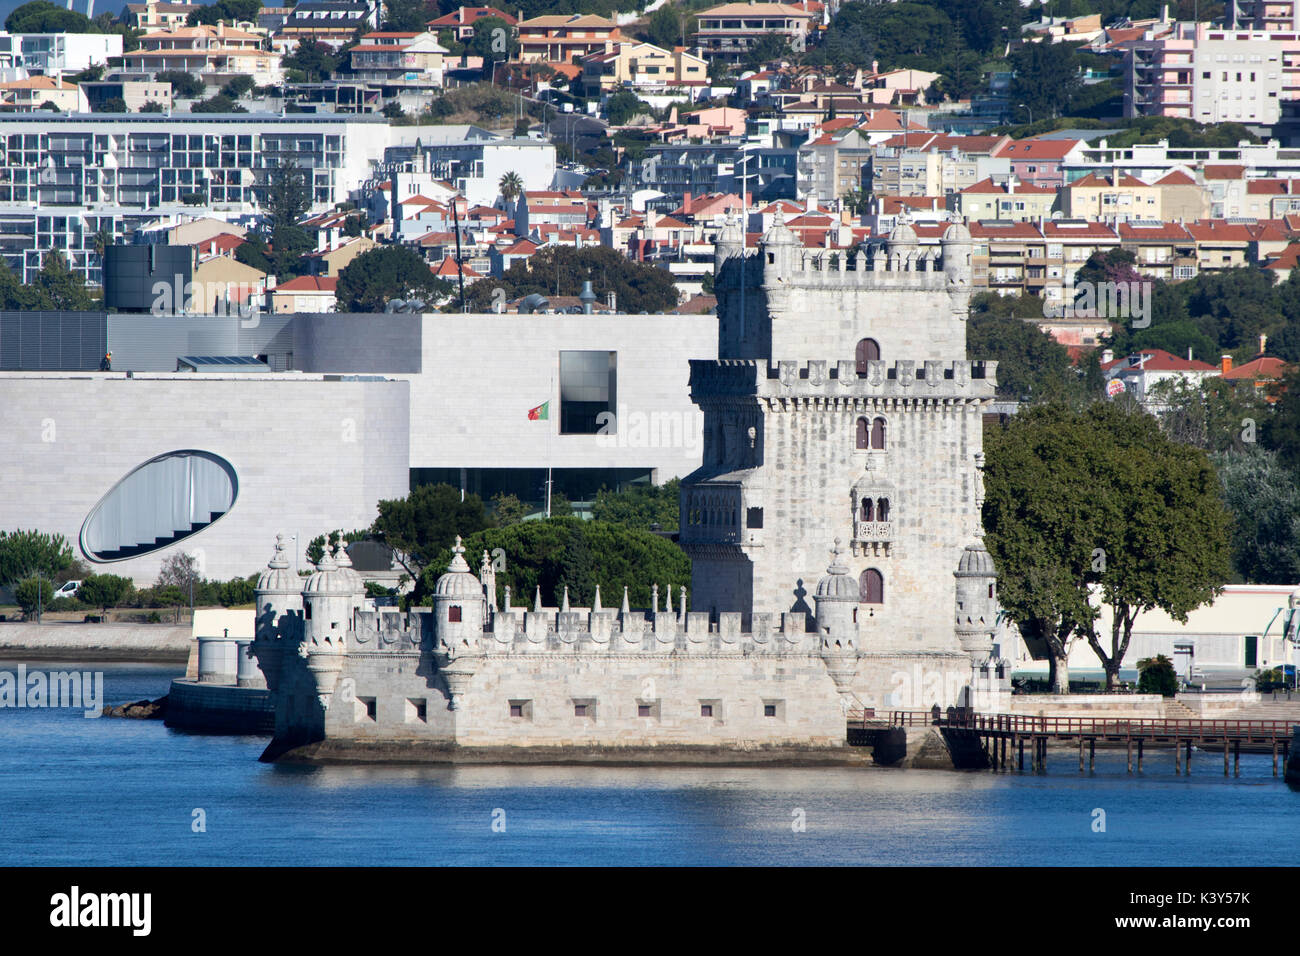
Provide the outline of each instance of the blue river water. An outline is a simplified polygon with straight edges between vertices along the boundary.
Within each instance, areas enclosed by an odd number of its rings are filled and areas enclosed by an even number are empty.
[[[1197,754],[1191,776],[1175,776],[1172,753],[1149,752],[1142,777],[1126,775],[1123,754],[1099,751],[1096,773],[1080,775],[1074,754],[1051,754],[1046,775],[871,769],[476,767],[450,768],[281,767],[258,762],[264,738],[181,735],[156,721],[84,718],[78,709],[0,709],[0,865],[819,865],[1290,865],[1300,797],[1273,776],[1268,755],[1242,755],[1242,776],[1225,780],[1219,754]],[[104,673],[106,704],[164,695],[174,668],[91,665]]]

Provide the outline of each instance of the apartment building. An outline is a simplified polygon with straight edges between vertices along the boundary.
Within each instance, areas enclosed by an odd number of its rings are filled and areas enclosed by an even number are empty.
[[[0,106],[8,107],[20,112],[31,112],[52,107],[62,112],[87,112],[89,108],[85,94],[77,84],[57,77],[39,75],[19,80],[0,82]]]
[[[828,203],[858,190],[869,191],[873,188],[872,164],[875,152],[868,136],[853,126],[844,130],[822,133],[799,147],[797,196],[801,200],[813,199]]]
[[[282,47],[293,47],[300,43],[323,43],[336,49],[351,40],[358,30],[368,32],[379,28],[382,15],[380,0],[303,0],[293,7],[276,33],[276,38]]]
[[[1036,222],[1051,216],[1057,204],[1057,189],[1024,184],[1013,175],[997,179],[989,177],[954,194],[955,212],[967,219],[992,219],[1017,222]]]
[[[958,136],[936,133],[908,132],[889,138],[874,148],[871,173],[871,190],[876,193],[907,196],[946,196],[954,194],[990,176],[1006,176],[1010,170],[1010,160],[999,153],[1011,138],[1004,136]]]
[[[1065,216],[1114,224],[1131,220],[1159,220],[1162,216],[1161,202],[1162,193],[1159,188],[1125,173],[1112,171],[1108,173],[1092,173],[1072,182],[1061,190],[1061,208]]]
[[[148,0],[141,4],[131,3],[126,5],[124,9],[123,21],[133,29],[144,31],[169,30],[187,25],[189,14],[201,8],[199,4],[160,2],[156,0]]]
[[[1225,0],[1224,22],[1230,30],[1244,29],[1256,31],[1283,32],[1300,32],[1300,4],[1295,0]]]
[[[1197,275],[1197,241],[1182,223],[1153,220],[1138,220],[1118,224],[1116,228],[1122,248],[1134,255],[1136,259],[1135,268],[1143,275],[1153,279],[1168,281],[1188,279]]]
[[[1010,166],[1010,172],[1021,182],[1029,186],[1055,188],[1065,185],[1065,169],[1067,162],[1079,159],[1086,144],[1083,140],[1069,139],[1030,138],[1019,140],[1012,140],[997,149],[994,155],[1006,158]]]
[[[261,49],[263,40],[261,36],[218,23],[214,26],[203,25],[147,34],[140,38],[140,49],[124,55],[122,72],[124,76],[156,73],[162,71],[183,71],[195,74],[210,85],[221,85],[238,76],[248,76],[258,85],[274,85],[284,80],[280,54]]]
[[[570,15],[547,15],[519,21],[517,27],[520,47],[518,57],[521,62],[554,62],[571,63],[577,58],[610,51],[623,36],[615,22],[598,16],[574,14]]]
[[[314,211],[322,211],[344,201],[369,177],[372,160],[380,158],[389,132],[384,119],[344,115],[186,114],[0,114],[0,251],[25,281],[30,281],[48,249],[61,248],[89,283],[100,282],[98,257],[92,254],[95,233],[103,231],[120,238],[158,220],[190,218],[204,210],[228,219],[251,218],[262,208],[272,168],[282,159],[296,163],[305,174]]]
[[[818,17],[800,5],[749,0],[745,2],[728,3],[702,11],[698,16],[698,30],[694,39],[705,58],[734,64],[742,62],[760,39],[771,34],[786,38],[794,49],[803,49]]]
[[[376,32],[363,34],[359,44],[350,51],[352,73],[358,80],[396,83],[422,83],[437,86],[442,86],[444,73],[444,57],[450,52],[440,45],[435,34],[431,32]]]
[[[1233,122],[1256,125],[1272,125],[1280,121],[1283,101],[1300,99],[1300,33],[1214,27],[1206,22],[1169,24],[1152,29],[1130,47],[1125,56],[1125,117],[1162,116],[1191,119],[1201,123]]]
[[[464,42],[474,35],[474,25],[479,19],[490,18],[499,19],[510,26],[515,26],[518,22],[517,18],[501,10],[489,6],[471,7],[462,6],[447,14],[426,22],[427,27],[436,34],[444,30],[451,30],[456,41]]]
[[[24,70],[29,74],[50,75],[79,72],[96,65],[105,66],[110,58],[122,56],[123,50],[123,37],[119,34],[46,33],[15,34],[0,31],[0,70]]]
[[[692,87],[702,87],[708,83],[707,61],[683,47],[676,47],[670,50],[648,43],[623,42],[614,44],[612,49],[589,55],[582,59],[582,85],[587,95],[613,92],[623,87],[647,94]]]

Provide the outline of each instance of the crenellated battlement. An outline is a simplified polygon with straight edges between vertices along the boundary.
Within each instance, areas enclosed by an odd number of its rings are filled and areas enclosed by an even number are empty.
[[[821,639],[805,613],[721,613],[715,625],[707,612],[598,610],[579,608],[566,611],[555,608],[498,610],[490,614],[486,627],[451,646],[435,630],[433,608],[413,608],[408,612],[355,610],[346,653],[398,652],[451,653],[454,657],[535,654],[699,655],[819,655]],[[743,630],[744,617],[751,617],[749,631]]]
[[[931,392],[937,397],[992,398],[996,389],[997,361],[900,360],[890,363],[880,360],[867,361],[862,372],[855,360],[778,361],[770,364],[760,360],[730,359],[726,360],[692,360],[690,384],[693,398],[697,402],[717,397],[755,396],[760,398],[823,397],[833,398],[888,397],[927,398]]]

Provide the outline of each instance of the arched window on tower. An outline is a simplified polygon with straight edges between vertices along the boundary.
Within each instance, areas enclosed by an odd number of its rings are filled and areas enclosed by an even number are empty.
[[[871,445],[871,436],[872,426],[868,419],[864,417],[859,417],[856,423],[856,448],[860,450],[870,449]]]
[[[865,377],[868,372],[868,361],[880,360],[880,349],[878,344],[874,339],[864,338],[857,343],[856,350],[856,370],[858,377]]]
[[[876,508],[876,521],[885,522],[889,520],[890,504],[888,499],[883,497],[878,500]]]
[[[868,497],[863,497],[861,504],[861,520],[865,522],[875,521],[874,512],[874,508],[872,499]]]
[[[860,602],[870,604],[883,604],[883,577],[877,569],[869,568],[863,572],[860,578]]]
[[[870,441],[870,447],[873,449],[885,449],[885,432],[886,424],[884,418],[876,418],[871,422]]]

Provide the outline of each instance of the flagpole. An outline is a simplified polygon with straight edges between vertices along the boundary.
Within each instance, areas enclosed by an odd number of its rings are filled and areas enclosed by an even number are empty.
[[[553,428],[550,423],[548,406],[547,425],[548,430],[547,455],[546,509],[545,515],[548,520],[551,516],[552,474],[552,455],[551,457]],[[547,400],[548,404],[554,392],[554,371],[552,373]]]

